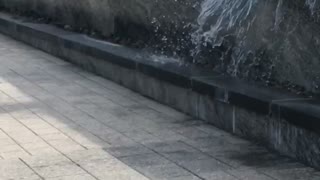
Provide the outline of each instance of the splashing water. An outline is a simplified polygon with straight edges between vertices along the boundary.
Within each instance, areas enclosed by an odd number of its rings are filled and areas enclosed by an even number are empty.
[[[317,5],[318,0],[306,0],[306,4],[309,8],[312,15],[314,15],[316,12],[317,7],[318,3]]]
[[[197,20],[198,28],[192,35],[193,44],[195,44],[195,48],[191,52],[193,57],[197,57],[201,52],[203,47],[215,48],[222,46],[226,38],[232,36],[237,39],[243,39],[239,42],[239,46],[243,46],[241,44],[246,37],[246,33],[255,19],[254,8],[255,10],[258,0],[205,0],[201,5],[201,11],[199,16]],[[242,53],[239,47],[238,51],[233,54],[234,58],[241,59]],[[236,61],[234,61],[234,65],[237,66]],[[233,74],[237,74],[234,71]]]
[[[194,42],[196,43],[203,39],[205,41],[212,41],[212,46],[217,46],[221,45],[222,38],[221,34],[225,33],[239,26],[243,26],[250,14],[254,5],[258,0],[236,0],[238,1],[232,0],[205,0],[201,6],[201,11],[197,21],[199,28],[195,33],[193,37]],[[213,24],[207,24],[211,22]]]
[[[282,58],[290,58],[290,51],[301,59],[312,54],[304,50],[309,46],[307,41],[301,37],[301,31],[313,31],[308,29],[304,30],[299,29],[302,24],[310,22],[302,22],[300,14],[296,14],[299,10],[293,10],[289,8],[292,1],[286,0],[275,0],[271,1],[257,0],[204,0],[200,7],[200,13],[197,20],[196,30],[192,33],[192,41],[195,47],[191,52],[195,62],[202,60],[201,55],[208,51],[214,52],[216,48],[217,50],[224,49],[219,58],[215,58],[207,59],[207,61],[220,61],[212,64],[218,64],[222,62],[227,65],[227,71],[232,75],[237,76],[241,74],[248,77],[253,66],[258,67],[257,71],[263,71],[270,74],[265,76],[270,76],[271,72],[274,67],[274,62]],[[319,5],[319,0],[300,0],[305,2],[306,8],[307,6],[312,16],[316,14]]]

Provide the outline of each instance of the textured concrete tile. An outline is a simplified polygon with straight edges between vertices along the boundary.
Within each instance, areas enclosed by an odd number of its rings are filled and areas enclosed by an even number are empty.
[[[60,132],[55,133],[45,134],[41,135],[41,139],[42,138],[47,141],[58,140],[65,140],[70,139],[69,137],[64,134]]]
[[[170,164],[172,163],[168,160],[155,153],[151,153],[153,154],[149,154],[130,156],[122,158],[119,158],[120,160],[126,164],[131,167],[146,167],[150,166],[163,165]]]
[[[207,152],[212,152],[216,154],[223,153],[224,151],[238,149],[240,148],[237,146],[235,146],[226,141],[222,138],[212,137],[204,137],[206,138],[202,138],[190,139],[184,141],[184,142],[202,151]]]
[[[162,142],[156,143],[158,142],[153,143],[149,143],[145,144],[144,145],[155,151],[159,152],[160,153],[165,153],[179,151],[184,151],[193,152],[197,151],[196,149],[188,145],[183,142],[177,141],[171,141],[173,142],[167,141],[169,142]]]
[[[2,124],[1,129],[10,134],[17,133],[28,132],[29,130],[25,127],[22,125],[18,123],[15,123],[14,120],[12,122],[5,124],[7,125],[3,125]]]
[[[146,154],[153,153],[153,151],[142,145],[136,144],[131,145],[133,146],[127,145],[129,146],[122,146],[106,148],[106,151],[113,155],[113,156],[118,157],[132,156],[133,155]]]
[[[110,134],[96,135],[98,136],[102,139],[109,143],[112,146],[118,147],[121,146],[126,146],[134,144],[135,144],[137,143],[128,137],[124,135],[120,134],[116,133],[118,134]]]
[[[8,139],[9,138],[7,134],[2,131],[0,131],[0,141],[4,139]],[[0,113],[1,113],[1,112],[0,111]]]
[[[6,139],[0,139],[0,146],[2,147],[3,146],[16,144],[13,140],[9,138],[4,138]]]
[[[287,180],[316,180],[320,179],[320,175],[319,171],[317,171],[311,168],[293,168],[291,169],[283,169],[277,170],[265,171],[264,173],[276,179]]]
[[[37,142],[42,140],[40,139],[42,138],[40,138],[36,135],[32,134],[28,135],[29,134],[20,134],[14,135],[16,134],[10,134],[10,135],[14,140],[20,144],[31,143]]]
[[[44,148],[28,149],[28,151],[31,155],[32,153],[32,156],[48,156],[59,155],[60,153],[60,152],[52,147],[42,147]]]
[[[32,168],[43,177],[46,178],[58,177],[65,176],[74,175],[83,174],[87,173],[85,171],[75,164],[71,163],[61,163],[61,164],[45,166],[36,167]]]
[[[260,152],[260,149],[253,149],[251,150],[247,149],[243,150],[239,149],[237,151],[235,150],[228,150],[223,153],[219,153],[219,155],[214,157],[227,164],[235,168],[251,168],[264,169],[275,168],[273,169],[281,168],[282,165],[286,168],[291,166],[290,159],[280,156],[272,154],[271,153],[264,150]],[[216,153],[212,153],[213,155]]]
[[[233,170],[228,170],[227,173],[232,175],[240,179],[245,180],[253,180],[251,179],[260,180],[273,180],[273,178],[267,175],[262,173],[263,172],[258,172],[257,170],[251,169],[231,169]]]
[[[7,180],[12,179],[17,180],[21,180],[38,179],[39,177],[38,175],[34,173],[31,169],[19,160],[13,159],[9,159],[11,160],[0,160],[0,179]]]
[[[200,172],[198,175],[203,178],[207,180],[237,180],[240,178],[231,175],[223,171],[217,170],[219,171],[205,172]],[[260,180],[258,179],[253,179],[256,180]]]
[[[181,127],[177,129],[175,129],[175,131],[188,138],[194,139],[197,138],[203,138],[210,137],[210,134],[207,133],[201,130],[197,129],[194,127]]]
[[[59,133],[60,131],[53,127],[48,127],[50,128],[46,128],[42,129],[43,128],[39,129],[35,129],[33,130],[36,134],[40,136],[44,135],[53,134]]]
[[[94,177],[88,174],[82,174],[78,175],[64,176],[52,178],[47,178],[47,180],[97,180]]]
[[[182,150],[179,151],[163,153],[161,154],[163,155],[170,160],[179,164],[180,162],[189,161],[191,162],[192,161],[206,159],[208,159],[213,158],[208,155],[199,151],[195,152],[191,152]]]
[[[131,130],[133,131],[125,132],[124,134],[129,137],[135,141],[139,142],[143,144],[145,144],[155,142],[159,142],[160,140],[161,139],[143,130]]]
[[[86,149],[82,146],[81,146],[75,142],[69,139],[65,139],[67,140],[52,140],[47,142],[51,145],[52,145],[52,146],[60,151],[65,153],[79,150],[84,150]]]
[[[194,175],[189,175],[191,176],[183,176],[175,177],[171,177],[170,180],[201,180],[200,177],[198,177]],[[165,180],[162,178],[157,178],[159,179],[155,179],[158,180]]]
[[[154,165],[142,167],[136,167],[136,170],[140,172],[151,179],[170,179],[182,176],[191,176],[192,174],[186,170],[172,163],[173,164]]]
[[[20,146],[16,144],[11,144],[13,145],[6,145],[0,148],[0,153],[3,153],[15,151],[23,151],[23,150]]]
[[[4,158],[5,159],[14,159],[26,157],[28,157],[32,156],[25,151],[23,150],[19,150],[17,151],[12,151],[8,152],[0,153],[0,156]]]
[[[41,129],[51,128],[52,126],[48,124],[48,123],[41,119],[37,117],[38,118],[22,118],[18,120],[22,122],[20,123],[22,123],[30,129],[32,130]]]
[[[196,174],[209,173],[211,173],[217,171],[222,171],[230,169],[230,167],[212,158],[211,159],[207,159],[190,161],[182,161],[178,164]]]
[[[151,134],[157,137],[162,140],[167,141],[183,141],[187,139],[188,138],[178,133],[173,131],[173,130],[167,128],[163,128],[162,126],[153,125],[155,126],[148,126],[144,128]]]
[[[64,156],[60,154],[55,154],[57,155],[43,156],[37,156],[23,157],[22,160],[27,164],[32,167],[45,167],[60,164],[67,163],[71,163],[71,161],[67,158]]]
[[[148,180],[150,179],[137,172],[132,169],[126,169],[124,170],[111,171],[105,172],[107,171],[101,172],[103,171],[97,172],[93,172],[93,173],[98,179],[105,180]]]
[[[111,172],[121,171],[125,170],[130,169],[128,166],[117,159],[113,158],[109,158],[107,159],[102,159],[86,160],[79,162],[80,166],[87,170],[88,172],[92,173]]]
[[[102,159],[110,159],[115,158],[106,151],[102,149],[89,149],[90,150],[71,151],[73,152],[66,153],[66,157],[67,156],[74,161],[79,162],[84,161],[88,161]]]

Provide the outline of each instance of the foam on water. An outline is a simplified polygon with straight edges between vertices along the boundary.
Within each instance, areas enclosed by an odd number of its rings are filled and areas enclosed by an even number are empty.
[[[191,52],[195,62],[198,60],[198,55],[202,53],[203,49],[212,49],[222,46],[226,39],[231,38],[232,47],[228,47],[232,50],[231,57],[231,62],[229,65],[229,71],[236,76],[237,76],[240,63],[244,63],[252,53],[256,52],[256,44],[267,44],[266,46],[271,47],[265,41],[270,41],[263,35],[256,35],[261,28],[261,34],[272,34],[275,38],[280,32],[281,23],[290,25],[283,25],[295,27],[289,22],[284,22],[286,11],[284,3],[291,3],[285,0],[266,1],[264,0],[205,0],[201,3],[199,15],[197,19],[196,29],[192,35],[192,41],[195,47]],[[319,5],[319,0],[306,0],[305,4],[310,10],[310,15],[315,15]],[[219,59],[219,61],[223,61],[225,59]],[[282,37],[286,38],[285,35]]]

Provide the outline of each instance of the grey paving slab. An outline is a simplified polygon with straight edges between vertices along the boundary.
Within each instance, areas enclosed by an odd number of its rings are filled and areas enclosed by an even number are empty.
[[[169,164],[172,164],[172,162],[156,153],[151,153],[149,154],[137,155],[120,158],[119,159],[123,162],[129,166],[137,168],[142,168],[152,166],[157,166]]]
[[[107,152],[108,152],[114,156],[117,157],[123,157],[136,155],[149,154],[154,152],[150,149],[142,145],[137,143],[137,144],[128,145],[124,146],[120,146],[116,147],[105,148]]]
[[[86,174],[86,172],[74,163],[61,163],[61,164],[45,166],[34,167],[33,169],[44,178],[50,178],[64,176],[75,175],[82,174]]]
[[[56,155],[44,156],[33,156],[21,158],[28,166],[33,167],[44,167],[61,164],[66,163],[72,163],[70,159],[67,158],[61,154],[54,154]]]
[[[211,158],[209,159],[205,159],[189,161],[182,161],[178,162],[180,166],[181,166],[187,169],[195,174],[205,174],[212,173],[216,171],[220,172],[221,171],[226,171],[231,169],[231,167],[221,162],[216,160],[216,159]]]
[[[87,174],[82,174],[78,175],[64,176],[52,178],[47,178],[47,180],[95,180],[97,179],[92,176],[93,175]]]
[[[238,178],[229,174],[224,171],[221,171],[217,170],[219,171],[205,172],[200,172],[199,175],[201,178],[208,180],[238,180],[241,178]],[[251,177],[251,179],[258,180],[260,179],[255,179],[255,177]]]
[[[233,136],[201,121],[192,118],[171,108],[146,98],[112,82],[85,71],[69,63],[4,36],[0,34],[0,179],[43,179],[60,180],[71,179],[141,180],[145,179],[166,180],[202,180],[206,179],[217,180],[232,180],[236,179],[249,180],[293,180],[297,179],[316,180],[320,179],[318,171],[268,151],[245,140]]]
[[[21,180],[36,179],[40,178],[40,176],[38,175],[30,168],[21,161],[18,159],[9,159],[7,160],[0,160],[0,179],[6,180],[13,179]]]
[[[272,170],[270,171],[266,170],[265,173],[266,174],[276,179],[285,180],[293,179],[298,180],[316,180],[320,179],[320,173],[311,168],[290,168],[286,169]]]
[[[109,159],[113,159],[114,157],[106,151],[102,149],[88,149],[90,150],[85,150],[73,151],[69,153],[66,153],[65,155],[72,160],[76,162],[81,162],[83,160],[87,161],[90,160]]]
[[[180,151],[195,152],[198,150],[190,146],[183,142],[179,141],[165,141],[163,142],[157,142],[147,143],[144,145],[155,151],[159,153],[166,153]]]
[[[173,164],[166,164],[162,165],[158,165],[141,167],[137,167],[136,170],[137,170],[146,176],[151,179],[170,179],[175,178],[188,176],[192,176],[192,173],[185,169],[177,165]]]
[[[189,161],[191,162],[197,160],[209,159],[212,157],[208,155],[207,154],[200,151],[194,151],[192,152],[183,150],[179,150],[179,151],[163,153],[160,153],[168,159],[172,161],[177,163],[185,161]]]

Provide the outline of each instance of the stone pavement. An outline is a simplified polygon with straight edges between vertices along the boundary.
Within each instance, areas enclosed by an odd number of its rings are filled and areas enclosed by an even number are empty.
[[[0,35],[0,169],[0,180],[19,179],[36,180],[40,179],[57,180],[92,180],[96,179],[121,180],[166,179],[179,180],[197,180],[201,179],[220,180],[235,180],[239,179],[254,180],[292,180],[296,179],[307,180],[320,180],[319,172],[287,158],[269,152],[265,149],[229,134],[144,97],[109,81],[84,71],[70,64],[52,56],[4,36]]]

